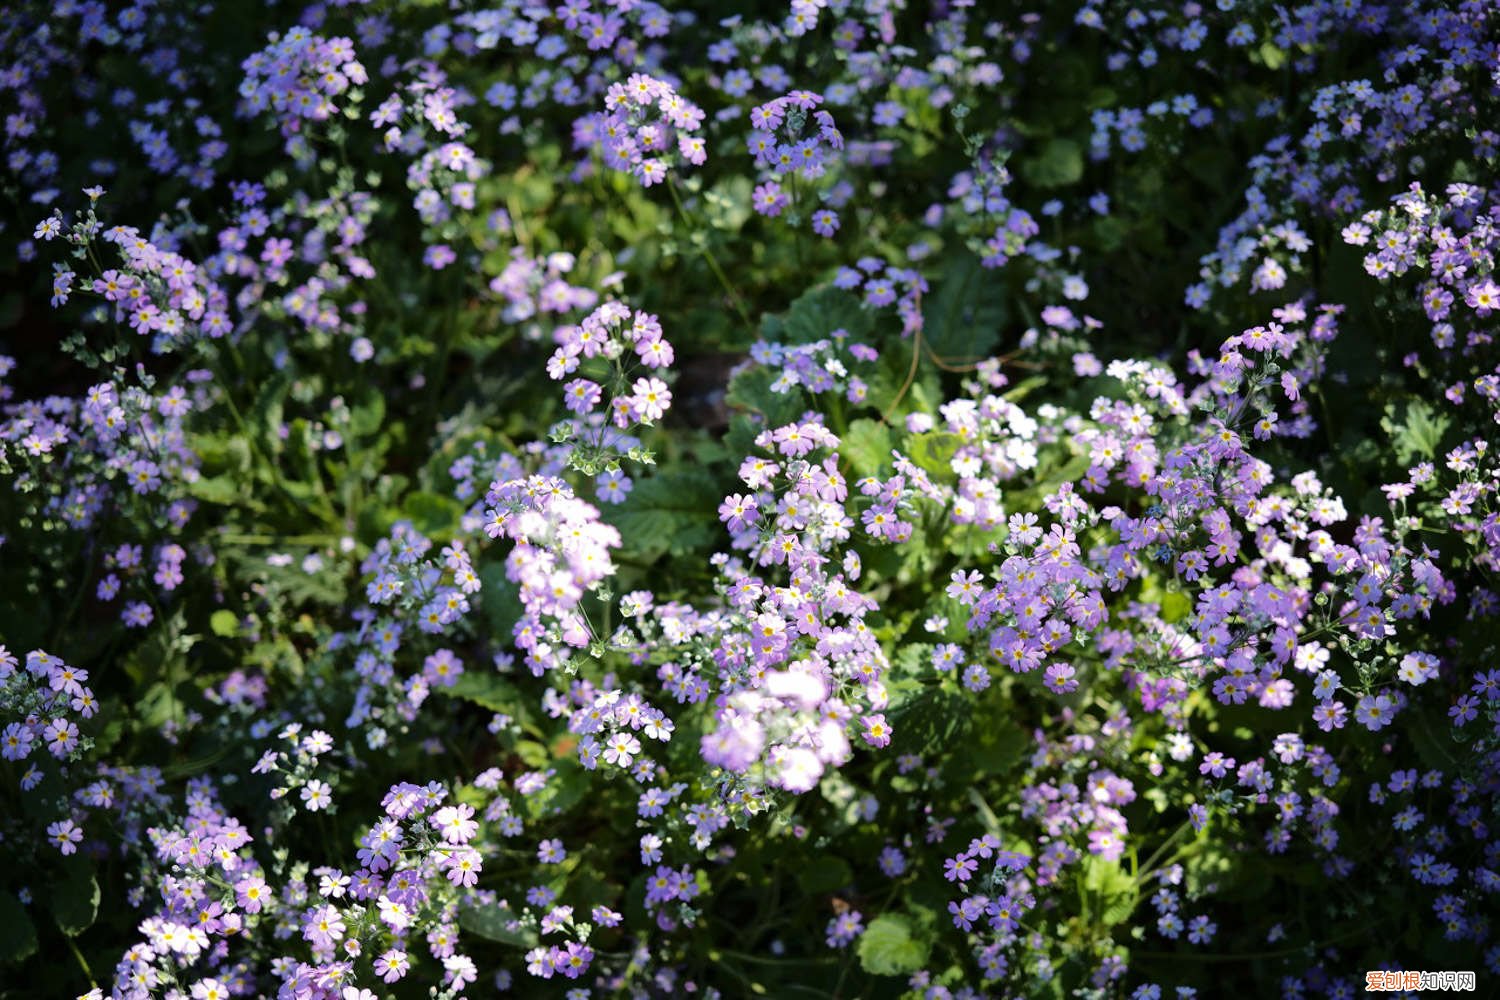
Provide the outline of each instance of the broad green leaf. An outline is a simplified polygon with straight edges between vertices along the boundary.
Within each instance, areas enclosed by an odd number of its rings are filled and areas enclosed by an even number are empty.
[[[1383,430],[1389,434],[1399,462],[1405,467],[1421,461],[1433,459],[1452,420],[1448,415],[1438,411],[1424,399],[1411,399],[1402,402],[1389,404],[1380,422]]]
[[[803,891],[813,895],[819,895],[838,891],[853,881],[853,873],[848,863],[839,857],[828,855],[822,855],[815,858],[813,863],[802,869],[798,879]]]
[[[720,181],[703,194],[704,214],[710,226],[715,229],[733,233],[739,231],[752,215],[752,183],[748,177],[737,174],[727,179]]]
[[[1162,619],[1169,624],[1174,624],[1186,617],[1192,609],[1192,601],[1184,592],[1174,590],[1164,594],[1160,602]]]
[[[512,630],[524,611],[519,595],[519,587],[507,577],[504,564],[497,562],[481,563],[478,572],[481,583],[479,601],[493,637],[507,642],[512,634]]]
[[[882,914],[870,923],[860,938],[857,951],[862,968],[871,975],[905,975],[920,969],[927,961],[929,949],[927,943],[915,937],[912,921],[901,914]]]
[[[386,414],[385,398],[380,392],[371,392],[357,405],[352,408],[350,413],[349,432],[357,438],[369,437],[380,429]]]
[[[1108,860],[1098,855],[1091,855],[1084,863],[1084,888],[1098,896],[1101,906],[1100,917],[1107,926],[1114,926],[1126,920],[1134,909],[1137,899],[1135,882],[1117,861]]]
[[[948,256],[942,268],[934,294],[925,302],[923,338],[927,349],[943,363],[951,367],[971,364],[989,357],[999,343],[1008,315],[1003,286],[972,252],[961,251]]]
[[[558,759],[548,750],[544,762],[555,761],[555,774],[548,778],[545,786],[534,794],[526,797],[526,805],[532,819],[540,819],[565,812],[583,801],[593,785],[590,773],[576,763],[576,758]]]
[[[783,393],[773,392],[770,387],[778,375],[764,366],[755,365],[733,377],[726,395],[726,402],[731,406],[764,417],[764,427],[775,428],[796,420],[806,410],[808,403],[806,395],[798,387]],[[762,428],[756,427],[745,443],[753,439],[755,432]],[[731,438],[736,437],[732,430]]]
[[[762,336],[768,341],[785,344],[804,344],[831,338],[840,329],[855,340],[866,336],[873,327],[873,318],[856,295],[844,290],[825,286],[805,293],[793,302],[785,313],[765,316],[762,323]]]
[[[466,669],[451,687],[437,687],[437,693],[470,701],[491,711],[505,713],[514,716],[524,713],[525,704],[517,688],[508,680],[486,669],[481,664],[472,669]]]
[[[913,462],[939,479],[952,477],[951,461],[963,443],[963,439],[955,434],[943,431],[931,431],[909,436],[906,443],[906,452]]]
[[[969,701],[958,694],[937,687],[923,686],[910,695],[892,704],[889,713],[896,740],[901,747],[912,752],[921,752],[959,745],[966,739],[971,727],[972,717]]]
[[[76,936],[89,928],[96,918],[100,899],[100,889],[91,871],[80,869],[55,887],[51,899],[51,905],[58,927],[68,936]]]
[[[214,635],[225,638],[229,638],[238,634],[239,624],[237,616],[232,612],[226,609],[220,609],[213,612],[210,618],[210,628]]]
[[[245,498],[245,488],[243,480],[229,475],[210,477],[202,477],[188,484],[188,490],[193,497],[208,503],[224,506],[234,506]]]
[[[534,928],[523,926],[509,909],[497,905],[481,906],[460,905],[458,916],[458,922],[462,930],[496,942],[528,949],[537,946],[538,934]]]
[[[859,478],[878,474],[889,463],[891,448],[890,428],[872,419],[862,418],[853,421],[843,436],[839,451],[849,462],[854,477]]]
[[[1027,182],[1038,187],[1049,188],[1071,185],[1081,180],[1084,170],[1084,158],[1081,146],[1073,140],[1058,137],[1049,140],[1038,154],[1021,161],[1021,173]]]
[[[283,370],[278,372],[263,384],[246,416],[251,432],[258,435],[266,444],[273,454],[279,451],[281,446],[280,428],[283,416],[283,404],[292,380],[291,372]]]
[[[13,893],[4,892],[0,894],[0,962],[20,962],[36,952],[37,948],[36,929],[26,908]]]
[[[463,515],[463,508],[457,501],[445,495],[423,491],[419,491],[408,495],[402,505],[402,514],[411,521],[414,527],[423,534],[438,540],[445,540],[455,532]]]
[[[633,490],[623,503],[605,511],[605,518],[620,530],[626,549],[650,559],[666,554],[681,555],[710,548],[719,538],[716,510],[723,497],[712,477],[700,469],[688,467],[667,475],[660,475],[637,481]]]

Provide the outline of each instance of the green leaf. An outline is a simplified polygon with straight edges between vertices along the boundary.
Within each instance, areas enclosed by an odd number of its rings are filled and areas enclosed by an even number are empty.
[[[893,703],[890,709],[892,727],[901,746],[911,752],[921,752],[959,745],[966,739],[971,727],[972,716],[968,700],[956,694],[936,687],[923,686],[910,695]]]
[[[924,309],[924,340],[929,351],[945,364],[956,367],[988,358],[999,343],[1009,313],[1002,284],[984,269],[979,259],[971,252],[962,251],[949,255],[941,269],[942,277]]]
[[[37,951],[37,937],[35,927],[25,907],[12,892],[0,893],[0,962],[20,962]]]
[[[515,715],[524,712],[525,703],[518,690],[511,682],[492,672],[479,668],[464,671],[451,687],[436,687],[437,693],[470,701],[491,711]]]
[[[524,610],[519,595],[519,586],[507,577],[505,565],[499,562],[487,562],[481,564],[478,571],[481,583],[479,602],[492,634],[497,637],[508,639]]]
[[[1261,45],[1258,51],[1261,60],[1268,70],[1275,71],[1287,62],[1287,54],[1283,49],[1279,48],[1271,42],[1267,41]]]
[[[1027,182],[1038,187],[1049,188],[1071,185],[1081,180],[1084,172],[1084,161],[1082,149],[1078,143],[1069,139],[1059,137],[1049,140],[1038,154],[1023,161],[1020,170]]]
[[[807,397],[799,387],[787,392],[773,392],[770,385],[777,379],[776,373],[761,365],[755,365],[733,377],[725,397],[728,405],[763,416],[765,427],[775,428],[796,420],[807,409]],[[744,414],[737,414],[738,420],[732,421],[731,444],[738,437],[747,448],[762,426],[751,427],[748,436],[736,432]]]
[[[214,635],[225,638],[231,638],[238,634],[239,624],[237,616],[232,612],[226,609],[220,609],[213,612],[210,618],[210,628]]]
[[[555,759],[556,773],[550,776],[542,789],[526,798],[526,805],[532,818],[536,820],[564,813],[584,800],[593,785],[590,774],[576,763],[576,758],[557,759],[548,751],[542,763]]]
[[[355,438],[365,438],[379,431],[387,414],[384,396],[378,392],[372,392],[350,411],[349,431]]]
[[[852,422],[842,439],[839,451],[849,462],[854,476],[859,478],[878,474],[889,461],[891,449],[890,429],[876,420],[862,418]]]
[[[202,477],[188,484],[188,491],[193,497],[208,503],[224,506],[232,506],[243,499],[245,492],[242,481],[228,475],[209,477]]]
[[[1108,860],[1098,855],[1090,855],[1086,860],[1084,866],[1084,886],[1089,890],[1110,897],[1132,892],[1134,888],[1134,883],[1130,876],[1124,871],[1117,860]]]
[[[1450,416],[1439,412],[1426,400],[1414,398],[1388,405],[1380,422],[1382,429],[1389,434],[1399,462],[1405,467],[1435,457],[1444,435],[1452,423]]]
[[[1011,402],[1020,402],[1035,390],[1046,385],[1049,381],[1046,375],[1035,375],[1022,380],[1003,394],[1003,398]]]
[[[803,890],[812,895],[820,895],[837,891],[849,884],[853,879],[853,873],[848,863],[839,857],[828,855],[821,855],[813,859],[813,863],[803,868],[799,877],[799,882]]]
[[[410,520],[415,528],[425,535],[441,540],[451,537],[458,526],[463,514],[463,508],[455,499],[436,493],[419,491],[408,495],[402,505],[402,514]]]
[[[535,929],[521,925],[511,910],[497,905],[487,906],[460,905],[457,919],[462,930],[496,942],[527,949],[537,946],[538,935]]]
[[[935,476],[947,478],[952,476],[951,461],[963,442],[962,438],[953,433],[941,431],[931,431],[909,436],[907,440],[907,453],[914,463]]]
[[[752,183],[748,177],[737,174],[727,179],[719,181],[702,196],[705,208],[704,215],[709,225],[715,229],[731,233],[739,231],[753,214],[752,203]]]
[[[1447,719],[1443,717],[1440,709],[1422,708],[1406,713],[1405,734],[1417,755],[1427,767],[1440,770],[1455,769],[1459,764],[1458,758],[1464,750],[1463,746],[1454,739],[1453,732]]]
[[[896,914],[883,914],[871,922],[859,940],[858,955],[862,968],[871,975],[907,975],[925,966],[928,955],[928,944],[914,937],[912,920],[902,915]]]
[[[97,915],[100,896],[100,889],[91,871],[86,869],[77,869],[55,889],[51,904],[58,927],[68,936],[76,936],[92,925]]]
[[[1122,867],[1118,861],[1107,860],[1100,856],[1092,855],[1085,861],[1084,874],[1084,888],[1098,896],[1102,905],[1099,915],[1106,926],[1114,926],[1125,921],[1134,909],[1137,899],[1135,881]]]
[[[811,290],[794,301],[785,313],[766,316],[762,322],[761,335],[770,342],[785,344],[805,344],[829,338],[839,329],[856,339],[866,336],[873,328],[873,318],[857,296],[842,289],[826,286]]]
[[[291,371],[284,370],[278,372],[265,382],[249,410],[247,417],[251,432],[259,435],[273,454],[280,451],[282,439],[279,432],[283,417],[283,404],[292,380]]]
[[[650,559],[666,554],[683,555],[711,547],[717,538],[717,520],[715,512],[723,497],[712,477],[701,470],[689,467],[668,475],[660,475],[638,481],[625,501],[605,513],[606,518],[620,530],[627,549]]]
[[[1164,594],[1160,603],[1162,619],[1169,624],[1174,624],[1186,617],[1192,609],[1192,600],[1182,591],[1173,590]]]

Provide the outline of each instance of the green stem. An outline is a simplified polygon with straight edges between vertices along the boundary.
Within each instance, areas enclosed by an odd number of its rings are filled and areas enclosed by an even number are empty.
[[[64,938],[67,943],[70,950],[87,977],[89,981],[91,988],[97,988],[98,984],[94,976],[88,963],[71,936],[65,934]]]
[[[1136,879],[1138,889],[1142,881],[1155,871],[1154,865],[1170,847],[1174,845],[1191,827],[1193,821],[1189,819],[1183,822],[1148,858],[1145,864],[1141,866],[1141,872]]]
[[[699,248],[725,292],[747,330],[753,334],[757,332],[743,304],[741,297],[705,240]],[[674,181],[669,177],[667,183],[668,188],[677,211],[691,232],[697,232],[696,223],[688,213],[681,199]]]
[[[300,513],[306,510],[306,504],[290,493],[283,482],[277,465],[261,446],[259,437],[249,426],[234,400],[231,384],[221,366],[214,363],[212,354],[205,357],[215,373],[217,383],[221,388],[220,396],[227,406],[236,426],[259,462],[265,467],[270,482],[288,503],[293,511]],[[226,340],[223,354],[234,366],[236,375],[243,375],[243,366],[234,345]],[[335,525],[335,517],[331,506],[324,496],[323,511],[325,522],[331,525]]]

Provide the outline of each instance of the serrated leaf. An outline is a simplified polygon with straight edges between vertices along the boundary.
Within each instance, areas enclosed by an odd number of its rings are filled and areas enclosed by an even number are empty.
[[[1085,861],[1083,880],[1085,889],[1097,895],[1101,903],[1100,917],[1107,926],[1114,926],[1126,920],[1133,910],[1137,901],[1137,893],[1134,879],[1125,871],[1117,860],[1109,860],[1097,855],[1092,855]]]
[[[605,513],[606,518],[618,528],[628,549],[649,559],[665,554],[682,555],[709,548],[718,538],[716,510],[723,498],[712,477],[698,469],[688,467],[672,473],[638,481],[626,500]]]
[[[532,819],[541,819],[565,812],[582,801],[592,786],[590,775],[573,758],[559,759],[544,748],[542,762],[533,766],[541,767],[552,761],[556,761],[555,774],[549,777],[543,789],[526,798],[526,805]]]
[[[1452,422],[1450,416],[1439,412],[1424,399],[1410,399],[1388,405],[1380,422],[1382,428],[1390,436],[1398,461],[1405,467],[1436,456],[1443,437]]]
[[[924,687],[893,704],[889,710],[892,725],[901,746],[915,752],[924,752],[930,749],[958,745],[968,732],[971,724],[971,714],[968,701],[957,694],[935,687]]]
[[[517,688],[509,681],[491,672],[478,668],[464,671],[451,687],[439,687],[435,690],[441,694],[470,701],[491,711],[515,715],[524,710],[524,702]]]
[[[790,344],[805,344],[830,338],[840,329],[854,339],[865,337],[873,327],[873,318],[857,296],[842,289],[826,286],[808,291],[793,302],[785,313],[765,316],[762,325],[762,336],[773,343]]]
[[[863,418],[852,422],[842,439],[839,451],[849,462],[851,470],[856,478],[879,474],[889,461],[891,449],[891,437],[889,427],[875,420]]]
[[[929,949],[926,942],[915,937],[912,921],[901,914],[883,914],[872,921],[860,937],[857,951],[862,969],[873,975],[905,975],[917,971],[926,963]]]
[[[971,252],[962,251],[950,255],[945,261],[934,293],[925,303],[923,337],[928,350],[945,364],[952,366],[969,364],[988,358],[999,343],[1009,313],[1002,286]]]
[[[519,587],[507,577],[504,563],[488,562],[480,565],[478,572],[481,583],[479,602],[492,633],[496,638],[509,639],[514,626],[524,611],[519,595]]]
[[[756,365],[734,376],[724,399],[729,406],[763,416],[766,427],[776,428],[796,420],[808,406],[804,392],[796,388],[788,392],[773,392],[770,387],[777,377],[776,373],[761,365]]]
[[[242,481],[228,475],[211,477],[201,477],[187,485],[188,492],[195,498],[205,502],[223,506],[230,506],[239,502],[244,496],[245,492]]]
[[[1191,599],[1181,591],[1169,591],[1163,595],[1160,603],[1162,620],[1170,624],[1174,624],[1186,617],[1192,609]]]
[[[951,462],[954,456],[963,443],[963,439],[952,433],[941,431],[931,431],[909,436],[906,443],[906,452],[913,462],[931,474],[940,478],[952,476]]]
[[[752,203],[752,183],[748,177],[738,174],[718,182],[704,194],[705,218],[714,229],[732,233],[741,229],[753,214]]]
[[[279,431],[283,416],[283,405],[292,377],[289,371],[278,372],[263,384],[247,414],[247,418],[253,433],[257,433],[268,446],[272,454],[279,452],[282,443]]]
[[[1049,381],[1046,375],[1035,375],[1022,380],[1003,394],[1003,398],[1011,402],[1019,402],[1029,395],[1035,390],[1046,385]]]

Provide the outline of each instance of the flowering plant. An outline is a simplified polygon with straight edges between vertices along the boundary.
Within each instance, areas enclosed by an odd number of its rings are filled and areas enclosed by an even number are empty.
[[[1494,918],[1500,880],[1500,491],[1500,275],[1500,16],[1493,4],[1326,2],[976,4],[819,0],[741,11],[627,0],[445,5],[316,0],[291,5],[23,0],[0,13],[0,190],[0,568],[0,997],[324,1000],[433,996],[1209,997],[1233,974],[1259,995],[1352,997],[1371,976],[1425,968],[1500,977]]]

